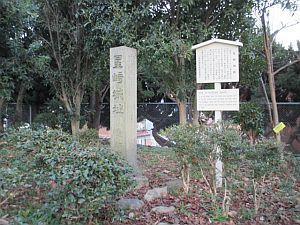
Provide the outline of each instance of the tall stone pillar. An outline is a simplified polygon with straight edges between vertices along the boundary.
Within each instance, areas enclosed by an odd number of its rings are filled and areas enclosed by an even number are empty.
[[[129,163],[129,164],[135,168],[137,167],[137,143],[136,139],[137,131],[137,53],[136,49],[130,48],[125,46],[110,48],[110,121],[111,143],[111,147],[112,151],[118,153],[126,159]]]

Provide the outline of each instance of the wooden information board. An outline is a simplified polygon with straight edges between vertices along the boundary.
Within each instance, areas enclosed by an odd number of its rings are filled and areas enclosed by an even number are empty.
[[[222,89],[220,90],[198,90],[197,93],[197,110],[200,111],[213,111],[217,110],[222,111],[239,111],[239,90],[237,89]]]

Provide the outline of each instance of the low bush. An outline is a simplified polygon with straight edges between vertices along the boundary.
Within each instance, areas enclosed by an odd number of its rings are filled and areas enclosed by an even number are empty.
[[[183,182],[187,184],[186,191],[188,191],[189,169],[191,165],[204,172],[203,177],[209,177],[211,182],[210,183],[211,188],[215,190],[214,184],[215,174],[215,163],[218,158],[225,162],[229,161],[233,162],[237,155],[238,150],[241,146],[242,140],[239,132],[236,128],[236,126],[229,123],[222,122],[211,126],[197,125],[179,125],[168,128],[164,131],[164,135],[174,144],[174,150],[182,166],[182,174]],[[218,152],[216,146],[220,147]],[[183,180],[187,177],[187,181]]]
[[[258,139],[254,145],[243,139],[238,126],[224,121],[210,126],[178,125],[166,129],[164,135],[174,144],[173,148],[179,161],[181,162],[182,168],[182,177],[186,193],[189,189],[189,173],[192,167],[207,185],[211,200],[212,214],[212,218],[219,218],[219,215],[223,215],[227,218],[228,209],[227,200],[230,199],[229,193],[233,194],[234,190],[228,190],[241,183],[245,177],[253,183],[253,191],[255,210],[256,214],[260,208],[261,190],[264,182],[264,178],[274,172],[278,172],[286,160],[286,158],[282,158],[282,146],[274,139]],[[219,157],[223,163],[223,189],[217,189],[216,180],[216,162]],[[215,150],[217,145],[220,151]]]
[[[87,130],[79,134],[79,141],[81,145],[86,146],[98,146],[100,143],[100,139],[98,134],[98,130],[94,129],[87,129]]]
[[[59,206],[61,210],[61,217],[71,219],[73,218],[86,220],[98,215],[104,207],[106,203],[111,202],[117,196],[125,191],[130,186],[130,179],[126,175],[130,171],[117,156],[110,153],[106,150],[93,148],[89,149],[82,149],[77,145],[72,145],[57,155],[49,157],[49,152],[44,152],[38,155],[38,160],[44,165],[42,173],[49,176],[49,183],[53,188],[50,194],[48,203],[51,208]]]
[[[282,152],[283,146],[274,139],[267,139],[263,138],[263,139],[258,140],[257,144],[253,146],[247,151],[245,151],[245,159],[249,161],[250,177],[254,179],[259,179],[264,176],[272,173],[278,171],[278,169],[282,161]]]
[[[45,112],[37,115],[35,117],[33,121],[33,126],[37,128],[42,127],[48,127],[54,129],[61,129],[65,131],[70,131],[71,129],[70,124],[70,120],[68,116],[64,113]]]
[[[33,122],[33,126],[38,128],[39,127],[49,127],[53,129],[61,129],[65,131],[71,131],[70,120],[70,116],[61,104],[61,103],[58,99],[52,98],[54,99],[50,99],[41,109],[41,112],[34,117]]]
[[[131,180],[129,176],[130,169],[124,161],[117,156],[111,153],[106,149],[100,149],[95,147],[87,148],[82,147],[79,143],[73,141],[71,136],[58,130],[46,129],[33,130],[27,129],[22,129],[18,130],[9,130],[5,136],[5,140],[20,153],[24,152],[31,162],[27,164],[28,168],[23,172],[30,176],[34,177],[34,185],[38,184],[43,189],[47,189],[46,194],[43,198],[44,204],[29,212],[19,211],[16,221],[24,221],[27,223],[33,223],[42,222],[46,224],[83,224],[89,221],[97,221],[103,212],[103,208],[126,190],[131,184]],[[21,182],[5,188],[12,190],[19,187]],[[7,179],[13,178],[10,176],[3,176]],[[9,179],[4,182],[9,184]],[[11,193],[11,190],[3,193]]]

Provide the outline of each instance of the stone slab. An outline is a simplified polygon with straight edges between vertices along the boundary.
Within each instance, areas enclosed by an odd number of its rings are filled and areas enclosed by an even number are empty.
[[[137,53],[136,49],[130,48],[125,46],[110,48],[110,121],[111,143],[111,147],[112,151],[118,153],[128,161],[130,165],[136,168],[137,166],[137,146],[136,142],[137,122]]]

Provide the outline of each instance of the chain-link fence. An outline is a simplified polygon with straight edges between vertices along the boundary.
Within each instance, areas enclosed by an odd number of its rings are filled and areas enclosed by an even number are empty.
[[[163,128],[179,123],[179,112],[177,104],[173,103],[138,103],[138,122],[146,120],[150,122],[152,125],[145,128],[145,129],[158,131]],[[279,121],[284,123],[286,127],[281,133],[282,141],[284,141],[292,150],[300,153],[300,103],[278,103]],[[68,117],[62,106],[53,106],[47,105],[40,108],[29,105],[23,105],[22,120],[25,123],[31,124],[34,122],[44,120],[42,119],[52,120],[60,126],[63,124],[69,124]],[[16,104],[11,104],[5,105],[2,116],[6,116],[6,126],[10,126],[12,120],[14,122]],[[272,128],[270,124],[268,105],[264,104],[260,106],[264,109],[265,115],[265,135],[268,136],[272,135]],[[109,104],[103,104],[101,111],[101,124],[105,124],[109,127]],[[214,112],[207,112],[203,113],[199,113],[199,122],[204,122],[214,119]],[[87,104],[82,106],[82,120],[85,121],[89,113]],[[187,105],[187,120],[191,122],[193,114],[191,105]],[[223,112],[222,115],[223,120],[232,118],[233,112]]]
[[[286,127],[281,133],[281,136],[283,143],[284,141],[293,152],[300,153],[300,103],[279,103],[278,106],[279,120],[284,123],[285,123]]]
[[[9,103],[3,107],[2,112],[1,118],[4,124],[4,127],[10,127],[15,120],[16,116],[16,103]],[[31,105],[24,105],[20,108],[22,108],[21,122],[23,124],[32,124],[32,119],[36,116],[37,112],[33,113]]]

